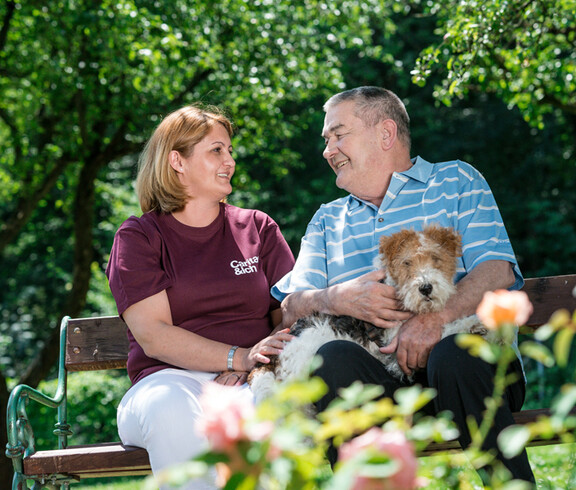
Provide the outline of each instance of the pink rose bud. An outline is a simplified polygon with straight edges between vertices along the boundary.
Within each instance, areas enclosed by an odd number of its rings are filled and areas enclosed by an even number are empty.
[[[196,425],[196,430],[207,438],[212,449],[221,452],[230,452],[238,441],[247,439],[246,430],[246,421],[253,417],[255,409],[249,397],[243,396],[236,389],[210,382],[205,388],[200,398],[200,402],[203,412]]]
[[[386,454],[398,464],[398,470],[384,480],[360,475],[357,476],[354,483],[353,490],[407,490],[419,487],[417,476],[417,460],[414,448],[411,442],[407,440],[404,434],[399,431],[385,431],[377,426],[363,434],[345,443],[340,447],[339,454],[340,461],[350,460],[363,451],[372,450]]]

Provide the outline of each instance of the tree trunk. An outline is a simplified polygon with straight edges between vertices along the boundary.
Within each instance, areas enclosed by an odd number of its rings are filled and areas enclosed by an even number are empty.
[[[9,396],[5,377],[0,372],[0,416],[3,423],[3,427],[0,431],[0,450],[5,451],[7,444],[6,417],[7,413],[6,409]],[[0,455],[0,488],[7,489],[12,487],[13,468],[11,460],[3,455]]]
[[[126,127],[121,123],[110,143],[103,151],[97,144],[94,148],[92,154],[87,156],[81,170],[76,190],[74,210],[74,259],[72,289],[61,311],[55,319],[57,323],[53,325],[51,333],[44,347],[37,357],[30,364],[19,382],[36,387],[40,381],[46,377],[52,367],[57,362],[59,351],[59,327],[61,318],[67,315],[73,317],[80,316],[85,306],[91,278],[91,264],[94,256],[93,237],[95,214],[95,204],[96,182],[98,172],[111,161],[127,154],[134,150],[134,145],[124,139]]]
[[[93,257],[92,241],[93,239],[95,188],[96,175],[100,167],[98,160],[94,160],[92,165],[85,165],[82,170],[76,193],[74,215],[75,237],[75,244],[73,278],[73,287],[62,311],[55,319],[56,323],[52,325],[51,333],[44,346],[19,380],[19,383],[35,387],[45,378],[58,360],[60,340],[60,320],[65,314],[77,318],[84,309],[91,276],[91,264]],[[0,488],[11,488],[12,483],[13,467],[9,458],[2,458],[0,465]],[[6,421],[6,407],[9,395],[4,377],[0,374],[0,415],[2,421]],[[1,430],[0,443],[2,448],[6,448],[7,440],[6,430]]]
[[[93,257],[93,241],[95,181],[97,173],[101,165],[98,165],[98,160],[94,160],[91,164],[85,164],[82,169],[76,191],[74,211],[74,226],[75,234],[73,277],[73,286],[61,312],[56,319],[58,322],[52,326],[51,333],[43,349],[28,367],[19,382],[35,387],[44,379],[57,361],[59,352],[59,330],[60,319],[66,315],[77,318],[81,314],[85,306],[91,278],[91,264]]]

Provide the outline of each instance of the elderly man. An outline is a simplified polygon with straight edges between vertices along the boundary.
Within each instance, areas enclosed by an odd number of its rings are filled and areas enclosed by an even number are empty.
[[[281,300],[285,326],[313,312],[354,316],[384,329],[405,321],[396,340],[382,352],[396,352],[400,367],[406,373],[415,375],[416,382],[436,389],[438,393],[430,410],[434,413],[450,409],[461,432],[459,440],[464,448],[471,442],[465,419],[471,415],[481,421],[485,398],[492,395],[494,367],[456,346],[454,335],[441,340],[441,329],[444,324],[474,313],[485,291],[505,288],[520,289],[523,280],[501,217],[489,186],[479,172],[465,162],[455,161],[432,164],[420,157],[410,158],[410,140],[409,117],[401,100],[391,91],[376,87],[360,87],[332,96],[323,107],[326,113],[322,135],[326,145],[323,155],[336,175],[336,185],[351,194],[321,206],[308,225],[294,269],[272,288],[273,295]],[[385,273],[374,270],[373,261],[378,252],[379,237],[407,228],[420,229],[431,223],[452,227],[462,234],[463,250],[455,278],[457,293],[451,297],[443,311],[414,316],[402,310],[393,287],[381,283]],[[324,362],[316,373],[327,383],[330,392],[317,404],[322,411],[341,389],[358,380],[365,384],[382,384],[388,397],[406,383],[393,378],[378,361],[352,342],[334,340],[318,350]],[[508,387],[495,426],[485,441],[485,449],[496,449],[497,455],[515,478],[535,482],[526,453],[507,460],[497,449],[496,438],[500,431],[513,423],[512,412],[521,409],[525,394],[525,382],[519,358],[510,368],[518,374],[518,381]],[[332,447],[328,456],[333,464],[336,459],[336,451]],[[489,470],[481,473],[484,479],[489,478]]]

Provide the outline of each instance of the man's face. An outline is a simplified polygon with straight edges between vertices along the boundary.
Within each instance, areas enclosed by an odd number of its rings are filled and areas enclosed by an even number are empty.
[[[366,127],[362,120],[354,115],[355,103],[351,101],[345,101],[328,109],[325,118],[324,127],[322,133],[326,146],[322,154],[336,174],[336,185],[341,188],[361,198],[371,201],[381,199],[383,191],[380,177],[382,156],[381,137],[378,125],[373,127]]]

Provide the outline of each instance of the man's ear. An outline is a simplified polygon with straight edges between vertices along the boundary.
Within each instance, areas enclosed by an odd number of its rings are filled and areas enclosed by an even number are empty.
[[[182,171],[182,167],[181,156],[179,152],[175,150],[172,150],[169,154],[168,156],[169,162],[171,166],[175,171],[180,172]]]
[[[391,119],[385,119],[379,123],[378,122],[381,136],[382,146],[383,150],[389,150],[393,146],[397,139],[397,126],[395,122]]]

